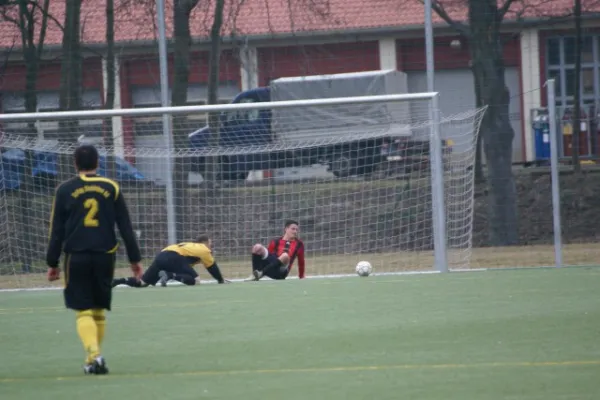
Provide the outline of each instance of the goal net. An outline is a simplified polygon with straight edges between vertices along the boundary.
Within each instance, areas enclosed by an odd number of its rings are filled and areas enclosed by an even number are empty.
[[[45,256],[51,207],[55,188],[63,180],[74,177],[72,152],[82,142],[96,143],[101,155],[98,174],[117,180],[127,201],[146,267],[160,250],[174,241],[192,240],[200,233],[208,233],[213,238],[213,252],[227,279],[244,279],[251,274],[251,245],[281,236],[285,219],[298,220],[306,252],[306,276],[354,274],[354,265],[363,259],[372,263],[375,273],[435,270],[435,235],[442,233],[449,269],[469,268],[473,215],[473,166],[478,129],[484,110],[470,110],[452,117],[434,112],[430,93],[309,100],[285,100],[261,103],[256,99],[228,105],[4,115],[0,116],[2,126],[0,176],[0,289],[60,286],[45,281]],[[119,247],[117,276],[129,274],[123,245]],[[444,218],[442,229],[434,223],[436,214]],[[199,267],[200,277],[211,282],[211,277]],[[436,186],[444,198],[434,203]],[[297,260],[289,277],[297,277]],[[443,204],[441,214],[437,214],[434,204]],[[431,174],[437,164],[440,175]]]

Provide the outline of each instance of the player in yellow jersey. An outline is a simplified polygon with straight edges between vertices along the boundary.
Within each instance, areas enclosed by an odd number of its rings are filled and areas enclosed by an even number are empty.
[[[149,285],[157,285],[166,286],[167,280],[175,280],[187,285],[195,285],[199,280],[198,274],[192,266],[201,263],[218,283],[226,283],[227,281],[223,278],[219,268],[212,255],[211,248],[211,240],[208,235],[203,234],[198,237],[195,242],[185,242],[168,246],[159,253],[140,279],[134,277],[114,279],[112,285],[114,287],[121,284],[133,287],[145,287]]]

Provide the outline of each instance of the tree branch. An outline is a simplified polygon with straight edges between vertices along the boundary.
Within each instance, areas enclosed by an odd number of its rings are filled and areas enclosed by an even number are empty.
[[[446,11],[444,7],[441,5],[439,0],[432,0],[432,8],[436,13],[441,18],[451,27],[457,31],[461,34],[468,37],[470,33],[469,28],[465,25],[452,19]],[[424,4],[422,0],[419,1]]]
[[[268,28],[270,32],[274,32],[274,30],[271,19],[271,11],[269,6],[269,2],[268,0],[264,0],[266,13],[267,15],[267,22]]]
[[[4,76],[5,71],[8,67],[8,65],[10,61],[10,56],[15,46],[15,39],[13,39],[13,41],[10,47],[5,51],[5,55],[3,63],[0,66],[0,79],[2,79],[3,74]]]
[[[501,23],[503,20],[506,14],[509,10],[515,0],[505,0],[505,2],[502,7],[498,9],[497,19],[496,23]]]
[[[63,31],[64,31],[64,27],[61,22],[54,17],[50,12],[49,14],[49,5],[47,5],[45,0],[43,8],[41,7],[38,1],[30,1],[30,3],[33,7],[38,9],[42,14],[42,16],[52,21]]]
[[[27,37],[27,28],[25,20],[25,13],[28,12],[27,6],[22,4],[19,4],[19,25],[18,25],[20,29],[22,46],[23,51],[26,52],[27,48],[28,48]]]
[[[0,15],[4,21],[12,23],[20,29],[21,29],[21,26],[18,20],[8,14],[6,9],[3,8],[0,12]]]
[[[43,52],[43,47],[46,34],[48,19],[49,0],[45,0],[42,9],[42,20],[39,34],[37,51],[37,55],[38,61],[41,57]]]

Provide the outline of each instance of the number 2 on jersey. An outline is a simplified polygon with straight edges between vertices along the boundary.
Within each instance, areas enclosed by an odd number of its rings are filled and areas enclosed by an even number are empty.
[[[90,198],[85,200],[84,207],[88,210],[84,219],[84,227],[99,227],[99,220],[96,218],[99,210],[99,206],[98,201],[94,198]]]

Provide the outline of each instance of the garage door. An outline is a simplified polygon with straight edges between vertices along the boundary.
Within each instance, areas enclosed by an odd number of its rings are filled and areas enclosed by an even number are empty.
[[[460,69],[462,70],[437,70],[435,73],[435,90],[440,93],[440,108],[443,115],[450,115],[466,111],[475,108],[475,101],[473,77],[470,70]],[[518,68],[507,68],[505,74],[506,81],[511,97],[510,110],[511,124],[515,133],[515,140],[513,140],[513,162],[519,162],[523,161],[522,152],[522,148],[520,100],[520,89]],[[427,91],[426,76],[426,72],[408,72],[408,86],[411,93]]]

